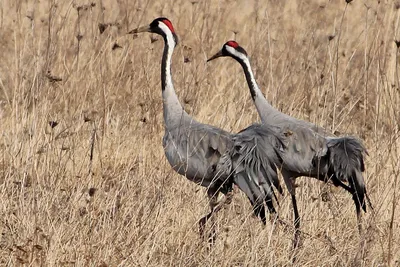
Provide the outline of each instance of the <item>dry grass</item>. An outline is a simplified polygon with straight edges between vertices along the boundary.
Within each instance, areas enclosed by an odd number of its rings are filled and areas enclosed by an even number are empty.
[[[375,213],[369,212],[363,216],[365,235],[360,238],[365,245],[361,250],[352,199],[347,193],[307,178],[299,178],[298,203],[303,222],[304,244],[299,250],[296,266],[398,266],[400,262],[400,217],[398,195],[400,164],[399,113],[400,99],[397,49],[394,40],[399,39],[399,4],[388,1],[354,1],[346,6],[345,1],[253,1],[213,0],[192,2],[183,0],[155,1],[102,0],[84,1],[42,1],[2,0],[0,4],[0,94],[1,155],[0,166],[0,265],[95,266],[249,266],[290,265],[290,252],[293,229],[262,225],[252,214],[247,200],[242,193],[236,193],[232,205],[218,215],[218,241],[210,251],[198,238],[197,220],[208,211],[205,191],[172,171],[165,159],[161,144],[163,129],[159,71],[162,48],[162,41],[151,42],[152,34],[143,34],[135,39],[124,35],[127,30],[150,22],[161,14],[172,19],[181,41],[174,56],[173,74],[177,92],[186,109],[200,121],[236,131],[258,120],[240,66],[229,59],[222,59],[206,64],[205,59],[217,51],[226,40],[234,38],[249,52],[260,85],[273,104],[289,114],[323,125],[333,132],[348,133],[361,137],[369,151],[365,176]],[[279,213],[284,220],[292,221],[291,201],[286,193],[280,200]],[[322,196],[328,189],[332,198],[322,201]],[[100,35],[99,24],[105,24],[104,32]]]

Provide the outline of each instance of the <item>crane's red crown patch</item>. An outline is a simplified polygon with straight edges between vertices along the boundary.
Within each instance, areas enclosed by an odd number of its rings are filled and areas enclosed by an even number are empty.
[[[234,48],[240,47],[239,46],[239,44],[235,41],[229,41],[226,43],[229,47],[230,46]]]
[[[172,24],[168,19],[165,19],[161,21],[170,29],[172,33],[176,33],[175,32],[174,28]]]

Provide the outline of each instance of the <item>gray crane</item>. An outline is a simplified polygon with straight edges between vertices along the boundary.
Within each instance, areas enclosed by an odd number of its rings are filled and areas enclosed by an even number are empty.
[[[273,199],[275,198],[274,187],[282,194],[277,173],[276,165],[279,161],[279,156],[275,151],[283,146],[282,140],[267,126],[254,124],[236,134],[232,134],[216,127],[200,123],[186,113],[179,101],[174,89],[171,73],[171,60],[174,49],[178,41],[173,25],[167,18],[162,17],[156,19],[148,25],[133,30],[128,33],[133,34],[144,32],[149,32],[161,35],[164,41],[164,49],[161,64],[161,80],[165,129],[163,144],[167,160],[175,171],[190,180],[206,188],[211,212],[199,220],[200,235],[203,236],[204,227],[208,219],[215,213],[222,208],[223,204],[231,202],[233,184],[237,185],[248,197],[252,205],[254,213],[266,224],[265,209],[264,203],[271,213],[276,213],[273,204]],[[221,202],[217,203],[218,193],[224,193],[224,198]]]
[[[364,180],[362,173],[365,169],[364,164],[364,156],[367,152],[363,145],[357,138],[349,136],[341,137],[332,136],[323,129],[309,122],[292,117],[279,111],[272,106],[263,95],[257,84],[251,67],[249,58],[245,50],[235,41],[229,41],[225,43],[220,51],[206,61],[214,60],[219,57],[229,56],[239,62],[243,69],[253,101],[263,124],[273,126],[278,130],[278,135],[284,141],[284,145],[283,149],[277,151],[281,159],[281,163],[280,167],[287,188],[291,195],[294,214],[294,222],[295,232],[294,245],[295,249],[299,244],[300,238],[300,221],[295,194],[295,180],[297,177],[304,176],[312,177],[325,182],[331,181],[336,186],[340,186],[352,195],[356,209],[358,228],[361,234],[361,207],[366,213],[366,200],[371,204],[368,197]]]

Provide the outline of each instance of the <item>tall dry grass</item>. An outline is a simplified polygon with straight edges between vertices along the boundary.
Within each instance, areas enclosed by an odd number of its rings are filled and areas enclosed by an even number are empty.
[[[268,224],[264,227],[252,213],[244,194],[236,193],[232,205],[218,215],[218,240],[211,250],[198,238],[197,220],[208,211],[205,190],[172,171],[164,157],[161,142],[163,128],[159,70],[163,43],[158,36],[143,34],[134,39],[125,35],[128,30],[148,23],[162,15],[171,19],[181,40],[174,55],[173,74],[177,92],[187,111],[201,121],[232,131],[237,131],[258,120],[241,68],[230,59],[222,59],[206,64],[205,59],[219,49],[226,40],[235,38],[249,52],[259,83],[267,97],[275,106],[288,114],[314,122],[336,133],[356,135],[363,139],[368,150],[365,177],[375,211],[363,215],[364,235],[359,238],[352,199],[346,192],[307,178],[299,179],[298,199],[301,216],[304,243],[298,252],[296,266],[398,266],[400,262],[399,162],[400,80],[398,70],[399,54],[394,40],[399,40],[399,3],[388,1],[354,1],[347,5],[345,1],[247,1],[243,0],[163,1],[94,0],[90,1],[42,1],[2,0],[0,4],[0,121],[1,128],[0,193],[0,266],[168,266],[280,266],[291,265],[290,251],[293,229]],[[286,194],[280,198],[279,214],[288,223],[293,219],[290,198]]]

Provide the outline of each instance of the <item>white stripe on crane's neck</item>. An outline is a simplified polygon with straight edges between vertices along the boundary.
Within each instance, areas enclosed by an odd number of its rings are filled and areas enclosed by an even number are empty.
[[[158,26],[165,34],[164,39],[165,43],[161,67],[161,80],[162,86],[163,108],[164,119],[166,127],[175,127],[179,122],[184,111],[175,92],[172,79],[171,71],[171,67],[172,55],[176,44],[174,36],[170,29],[165,24],[160,21]]]
[[[239,52],[234,48],[230,46],[226,45],[226,49],[229,53],[233,55],[233,59],[234,57],[242,66],[244,68],[246,79],[248,83],[252,98],[253,98],[254,102],[256,98],[261,96],[262,98],[262,94],[257,84],[253,73],[251,68],[249,59],[248,58],[245,54]]]
[[[249,59],[245,54],[239,52],[231,46],[226,46],[226,50],[233,55],[233,58],[237,60],[241,65],[244,71],[246,79],[252,98],[257,110],[262,122],[264,123],[268,123],[270,118],[280,112],[273,107],[267,100],[262,93],[255,79],[251,66]]]

